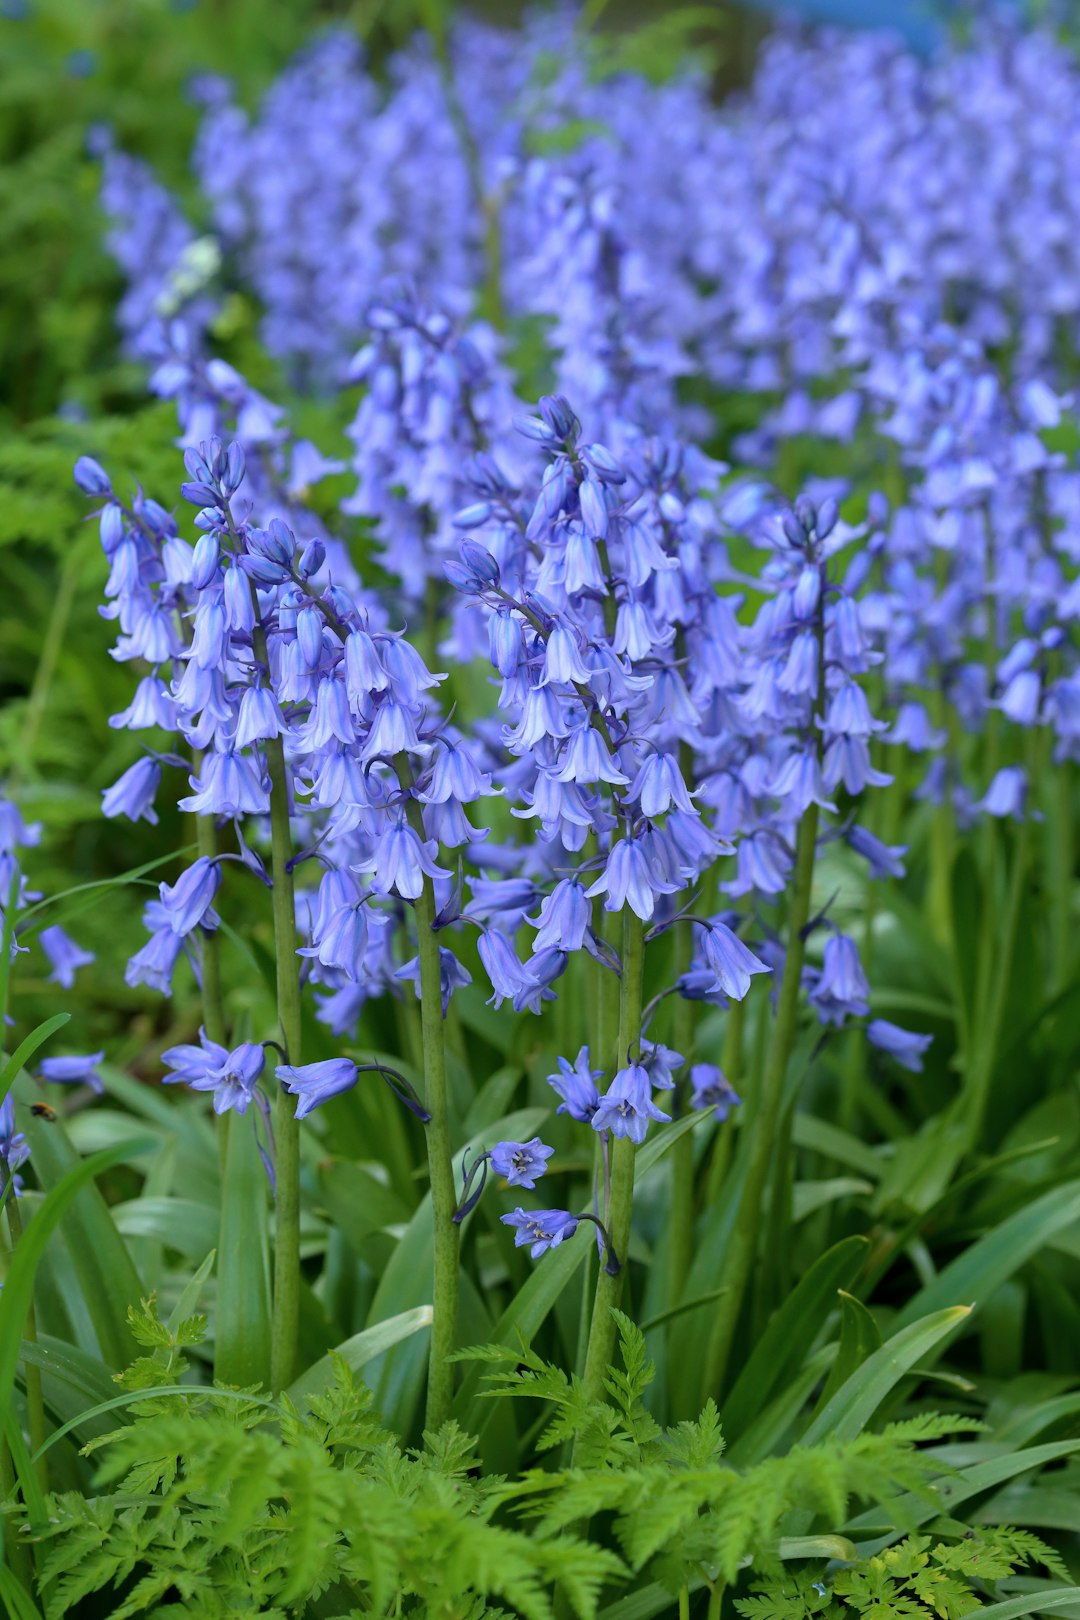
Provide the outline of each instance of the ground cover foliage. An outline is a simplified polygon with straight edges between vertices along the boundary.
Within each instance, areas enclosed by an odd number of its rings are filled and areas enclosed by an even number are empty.
[[[96,10],[9,6],[17,73],[4,89],[3,130],[31,256],[10,289],[0,531],[8,589],[2,659],[0,1180],[5,1244],[0,1302],[0,1599],[10,1616],[274,1615],[776,1620],[1080,1613],[1080,1211],[1075,838],[1080,427],[1075,417],[1080,70],[1065,26],[977,9],[932,59],[873,36],[774,34],[737,95],[714,94],[726,35],[697,7],[645,19],[538,9],[510,27],[444,9],[121,8]]]

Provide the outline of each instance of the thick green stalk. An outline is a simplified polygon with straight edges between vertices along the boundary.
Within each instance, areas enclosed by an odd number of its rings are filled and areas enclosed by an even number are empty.
[[[1069,971],[1072,958],[1072,921],[1074,894],[1073,774],[1070,760],[1064,759],[1049,768],[1054,802],[1051,819],[1049,872],[1051,876],[1049,887],[1051,919],[1051,989],[1059,994],[1069,983]]]
[[[274,1125],[275,1149],[275,1232],[271,1344],[271,1383],[275,1393],[287,1387],[294,1376],[299,1325],[300,1249],[299,1125],[295,1116],[295,1098],[280,1087],[275,1098]],[[281,737],[266,742],[270,790],[271,841],[278,1019],[289,1065],[301,1062],[301,1002],[293,875],[289,864],[292,856],[288,779]],[[256,655],[265,665],[268,661],[264,633],[257,629],[254,639]]]
[[[434,926],[436,911],[432,881],[425,876],[422,891],[415,904],[418,942],[425,1105],[430,1115],[425,1131],[433,1220],[433,1310],[425,1430],[436,1432],[450,1417],[454,1380],[453,1363],[448,1359],[455,1346],[459,1288],[459,1228],[453,1219],[457,1201],[452,1161],[439,945]],[[409,823],[421,841],[427,841],[421,806],[411,797],[406,805]],[[398,775],[404,792],[411,792],[410,772],[400,756]]]
[[[686,1132],[674,1145],[670,1153],[670,1206],[668,1226],[668,1306],[680,1302],[692,1255],[694,1228],[694,1152],[692,1134]],[[693,1054],[693,1004],[685,997],[680,995],[675,998],[672,1035],[674,1049],[684,1056],[687,1075]],[[692,955],[692,923],[684,921],[676,925],[674,932],[674,972],[676,980],[689,965]]]
[[[627,1264],[633,1200],[635,1147],[627,1138],[619,1138],[611,1143],[611,1197],[606,1215],[610,1246],[623,1267],[614,1277],[602,1267],[598,1277],[583,1376],[586,1394],[596,1401],[603,1398],[605,1377],[612,1361],[616,1330],[611,1311],[620,1298],[623,1272]],[[624,914],[618,1045],[618,1065],[626,1064],[629,1053],[635,1052],[640,1039],[644,953],[644,932],[642,922],[627,908]]]
[[[435,1432],[449,1419],[453,1393],[453,1363],[448,1359],[455,1346],[459,1283],[459,1227],[453,1221],[456,1199],[450,1140],[439,946],[434,928],[435,906],[432,882],[427,877],[415,908],[418,931],[425,1104],[431,1116],[425,1131],[432,1203],[434,1255],[433,1310],[425,1430]]]
[[[226,1026],[221,982],[220,959],[220,937],[218,931],[203,933],[201,963],[201,991],[204,1027],[210,1040],[222,1046],[226,1045]],[[195,819],[196,840],[199,856],[213,859],[219,854],[216,827],[212,818],[198,815]],[[216,1119],[220,1173],[224,1182],[229,1128],[231,1114],[227,1112]],[[196,775],[199,763],[196,759]]]
[[[805,945],[803,933],[809,918],[819,810],[813,803],[804,813],[798,828],[795,867],[788,918],[786,957],[777,1010],[760,1090],[754,1100],[754,1112],[743,1128],[750,1131],[746,1178],[720,1280],[726,1291],[718,1301],[706,1359],[706,1389],[713,1392],[721,1388],[752,1267],[761,1218],[762,1200],[779,1126],[784,1082],[795,1037]]]

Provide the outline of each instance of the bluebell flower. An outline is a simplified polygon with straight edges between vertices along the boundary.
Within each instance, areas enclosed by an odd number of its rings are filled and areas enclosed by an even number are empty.
[[[632,1063],[617,1072],[594,1115],[591,1122],[596,1132],[609,1131],[616,1137],[626,1137],[639,1146],[644,1141],[650,1121],[670,1122],[671,1116],[664,1113],[651,1101],[649,1073],[641,1063]]]
[[[504,930],[497,928],[483,929],[478,942],[478,953],[492,986],[493,994],[487,1003],[498,1008],[504,1000],[513,1000],[521,991],[535,987],[532,975],[519,958],[511,938]]]
[[[276,1076],[283,1084],[286,1090],[299,1098],[296,1110],[296,1119],[302,1119],[314,1109],[331,1098],[348,1090],[356,1083],[358,1076],[357,1065],[349,1059],[337,1058],[297,1066],[279,1065],[276,1070]]]
[[[710,975],[711,994],[722,994],[733,1000],[742,1000],[749,990],[752,976],[770,970],[724,923],[714,920],[705,926],[700,945],[700,968]]]
[[[472,982],[471,975],[450,949],[440,946],[439,953],[442,1015],[446,1016],[454,990]],[[420,982],[420,961],[418,955],[397,969],[393,976],[395,980],[414,982],[418,999],[421,993]]]
[[[184,936],[199,926],[214,928],[218,922],[211,906],[221,882],[221,866],[219,861],[209,857],[200,857],[170,886],[162,882],[159,886],[160,901],[169,925],[177,935]]]
[[[83,493],[92,497],[108,497],[111,493],[111,483],[107,474],[98,462],[89,456],[83,455],[76,460],[73,476],[76,484]]]
[[[498,1143],[489,1154],[492,1171],[506,1178],[509,1186],[523,1186],[531,1191],[535,1186],[536,1180],[544,1174],[547,1168],[547,1162],[553,1155],[554,1149],[542,1143],[538,1136],[527,1143],[507,1141]]]
[[[9,1092],[0,1103],[0,1198],[6,1192],[6,1176],[11,1173],[14,1196],[19,1196],[23,1188],[22,1178],[17,1174],[18,1168],[27,1162],[31,1153],[23,1133],[16,1131],[15,1123],[14,1099]]]
[[[626,795],[628,802],[639,802],[642,815],[652,818],[663,814],[673,806],[686,813],[696,813],[677,760],[672,754],[660,752],[649,755],[640,768]]]
[[[146,676],[139,682],[132,702],[127,709],[111,716],[108,723],[112,728],[138,730],[158,727],[165,730],[174,730],[176,719],[176,707],[164,683],[156,676]]]
[[[533,950],[538,953],[554,947],[571,953],[581,948],[591,922],[591,911],[584,888],[576,879],[563,879],[558,882],[550,894],[542,901],[538,918],[530,919],[537,929]]]
[[[184,938],[173,929],[168,914],[160,901],[151,901],[143,911],[143,924],[152,931],[150,939],[129,961],[125,970],[125,983],[132,988],[140,984],[146,984],[164,994],[170,994],[172,974],[177,960],[184,947]]]
[[[164,1080],[185,1083],[195,1090],[213,1092],[213,1111],[219,1115],[232,1111],[245,1114],[265,1066],[265,1050],[261,1044],[247,1042],[230,1051],[208,1039],[204,1031],[200,1031],[200,1046],[183,1045],[171,1048],[162,1054],[163,1063],[175,1071]]]
[[[868,1010],[869,988],[854,940],[837,932],[826,941],[821,971],[815,974],[808,998],[823,1022],[842,1025],[848,1016],[864,1016]]]
[[[97,1094],[102,1094],[104,1087],[96,1066],[103,1061],[105,1054],[103,1050],[94,1053],[82,1055],[73,1054],[62,1056],[42,1058],[38,1071],[42,1079],[53,1083],[86,1084]]]
[[[189,779],[194,792],[178,801],[178,808],[198,814],[233,818],[247,814],[266,814],[269,810],[269,785],[252,759],[231,749],[205,753],[199,774]]]
[[[716,1120],[723,1122],[728,1116],[732,1109],[741,1103],[741,1099],[717,1065],[709,1063],[698,1063],[691,1066],[689,1073],[692,1101],[695,1109],[712,1107]]]
[[[83,966],[88,965],[96,960],[95,953],[82,949],[58,924],[41,929],[38,940],[50,963],[49,980],[66,989],[73,988],[76,971]]]
[[[526,966],[527,983],[520,988],[513,998],[514,1011],[528,1010],[538,1015],[543,1002],[555,999],[557,993],[550,987],[565,972],[569,958],[567,952],[556,948],[550,948],[534,955]]]
[[[559,1073],[547,1075],[547,1082],[561,1098],[555,1113],[564,1113],[583,1123],[591,1123],[601,1099],[596,1084],[604,1071],[591,1067],[589,1046],[585,1045],[580,1048],[573,1065],[563,1057],[557,1057]]]
[[[653,1089],[672,1090],[675,1086],[675,1071],[684,1065],[685,1059],[681,1054],[661,1043],[643,1041],[641,1047],[641,1062],[648,1074]]]
[[[906,1030],[886,1020],[872,1019],[866,1026],[867,1037],[872,1044],[890,1055],[903,1067],[913,1072],[921,1072],[923,1056],[933,1040],[933,1036],[922,1036]]]
[[[549,1249],[557,1247],[575,1233],[580,1222],[578,1218],[562,1210],[525,1211],[519,1207],[513,1213],[500,1217],[502,1223],[515,1228],[515,1248],[530,1245],[530,1254],[534,1260]]]
[[[906,846],[888,846],[858,823],[854,823],[847,831],[847,841],[852,849],[866,860],[874,878],[902,878],[906,870],[902,858],[906,853]]]
[[[157,825],[158,819],[153,804],[161,779],[161,767],[156,760],[145,755],[133,765],[109,788],[103,791],[102,812],[107,817],[112,818],[122,815],[134,821],[144,819],[152,825]]]
[[[639,841],[631,838],[624,838],[615,842],[610,850],[603,873],[585,892],[589,898],[604,894],[604,910],[618,911],[627,905],[643,921],[649,921],[653,915],[658,891],[654,884],[654,876]]]
[[[1022,767],[1002,767],[994,776],[977,808],[994,817],[1020,820],[1024,818],[1027,790],[1027,775]]]

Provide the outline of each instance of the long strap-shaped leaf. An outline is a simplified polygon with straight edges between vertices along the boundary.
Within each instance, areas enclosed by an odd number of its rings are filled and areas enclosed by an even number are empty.
[[[805,1432],[800,1443],[807,1447],[829,1440],[850,1441],[858,1436],[892,1388],[928,1351],[957,1327],[970,1313],[970,1307],[960,1304],[930,1315],[896,1333],[868,1358],[840,1388]]]
[[[0,1294],[0,1412],[10,1409],[24,1327],[32,1297],[35,1272],[45,1248],[63,1217],[80,1191],[92,1183],[95,1177],[130,1154],[135,1144],[129,1142],[118,1144],[74,1166],[48,1193],[29,1224],[12,1256],[3,1290]],[[147,1145],[150,1150],[155,1144],[150,1140]]]

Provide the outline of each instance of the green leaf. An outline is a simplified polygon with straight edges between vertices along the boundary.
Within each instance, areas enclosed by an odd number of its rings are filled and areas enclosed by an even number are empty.
[[[619,1600],[600,1611],[597,1620],[655,1620],[655,1617],[671,1611],[672,1595],[668,1586],[657,1583],[652,1583],[640,1588],[630,1595]],[[705,1584],[701,1577],[693,1577],[687,1584],[691,1595],[702,1589]]]
[[[885,1163],[875,1150],[837,1126],[809,1114],[796,1113],[792,1122],[792,1137],[795,1145],[855,1170],[862,1176],[875,1181],[881,1178],[886,1168]]]
[[[431,1326],[433,1313],[431,1305],[422,1305],[380,1322],[351,1337],[304,1372],[288,1389],[287,1394],[296,1404],[329,1388],[334,1380],[334,1357],[341,1357],[353,1371],[358,1371],[392,1346]]]
[[[828,1440],[841,1441],[855,1439],[896,1384],[930,1348],[936,1345],[970,1315],[970,1306],[954,1306],[925,1317],[894,1334],[852,1374],[803,1433],[800,1445],[811,1446]]]
[[[1068,1440],[1024,1449],[969,1466],[959,1473],[945,1475],[934,1482],[934,1500],[928,1503],[924,1496],[912,1494],[904,1497],[890,1507],[888,1515],[889,1524],[903,1524],[909,1529],[916,1529],[944,1512],[951,1514],[966,1501],[1010,1480],[1080,1451],[1080,1440]],[[868,1509],[850,1521],[844,1528],[849,1532],[877,1529],[881,1526],[882,1509]],[[868,1556],[893,1542],[900,1532],[894,1531],[876,1541],[860,1545],[860,1555]]]
[[[359,1251],[365,1240],[375,1232],[407,1224],[413,1212],[395,1191],[363,1165],[342,1158],[321,1162],[318,1171],[319,1196],[331,1218],[353,1249]]]
[[[114,1223],[110,1209],[91,1177],[87,1179],[62,1217],[60,1228],[98,1343],[101,1359],[115,1372],[127,1365],[137,1352],[127,1321],[128,1306],[136,1304],[144,1290],[126,1245]],[[28,1121],[34,1168],[42,1185],[50,1190],[60,1185],[84,1161],[79,1158],[60,1122]],[[158,1142],[145,1138],[138,1141],[127,1140],[96,1154],[90,1162],[115,1165],[156,1150]],[[40,1210],[31,1224],[31,1230],[40,1217]]]
[[[40,1333],[37,1342],[24,1340],[21,1349],[21,1363],[37,1366],[41,1372],[44,1401],[49,1410],[62,1424],[81,1415],[88,1407],[110,1399],[115,1392],[115,1384],[109,1371],[99,1359],[61,1340]]]
[[[818,1410],[822,1409],[837,1391],[871,1355],[879,1349],[882,1343],[880,1331],[872,1314],[858,1299],[841,1289],[839,1293],[841,1308],[841,1332],[837,1355],[818,1403]]]
[[[132,1149],[129,1142],[77,1164],[58,1180],[45,1197],[11,1257],[3,1290],[0,1294],[0,1411],[7,1411],[10,1407],[25,1323],[32,1299],[34,1277],[38,1263],[53,1233],[86,1188],[92,1186],[94,1177],[121,1160]]]
[[[816,1260],[768,1323],[764,1334],[755,1346],[724,1406],[724,1424],[729,1443],[746,1430],[778,1386],[789,1381],[812,1347],[827,1313],[835,1306],[838,1291],[854,1279],[866,1255],[869,1239],[854,1235],[841,1241]]]
[[[805,1537],[781,1537],[777,1545],[777,1556],[782,1560],[813,1558],[855,1562],[859,1555],[854,1544],[848,1538],[837,1535],[821,1535]]]
[[[22,1584],[7,1565],[0,1563],[0,1598],[4,1603],[10,1620],[42,1620],[41,1612]]]
[[[152,1237],[191,1260],[205,1254],[216,1242],[219,1222],[215,1213],[209,1206],[179,1197],[148,1197],[144,1196],[112,1206],[113,1221],[118,1232],[125,1237]]]
[[[819,1210],[840,1199],[851,1197],[866,1197],[874,1192],[873,1184],[867,1180],[850,1177],[840,1177],[817,1181],[796,1181],[792,1190],[792,1219],[797,1224]]]
[[[0,1104],[7,1095],[16,1077],[32,1055],[49,1037],[70,1020],[71,1015],[65,1011],[54,1015],[40,1024],[26,1036],[0,1069]]]
[[[242,1386],[270,1384],[271,1307],[269,1269],[269,1182],[256,1143],[253,1110],[248,1115],[229,1117],[224,1184],[222,1188],[217,1253],[216,1311],[214,1324],[214,1378],[225,1384]]]
[[[1080,1586],[1068,1586],[1052,1592],[1047,1591],[1030,1593],[983,1607],[979,1610],[980,1620],[1014,1620],[1018,1617],[1033,1613],[1040,1613],[1062,1608],[1080,1601]]]
[[[938,1310],[948,1301],[969,1300],[974,1311],[1058,1232],[1080,1220],[1080,1181],[1072,1181],[1037,1198],[977,1240],[916,1294],[899,1313],[895,1326],[902,1327],[927,1314]]]
[[[169,1317],[167,1326],[171,1334],[175,1334],[181,1325],[196,1312],[203,1288],[212,1271],[217,1251],[211,1248],[204,1260],[184,1286]]]
[[[501,1345],[530,1344],[541,1326],[588,1256],[590,1245],[595,1241],[590,1228],[543,1256],[489,1334],[489,1342]],[[455,1398],[453,1414],[467,1432],[481,1439],[495,1416],[495,1405],[477,1392],[483,1369],[478,1364],[467,1371]]]

